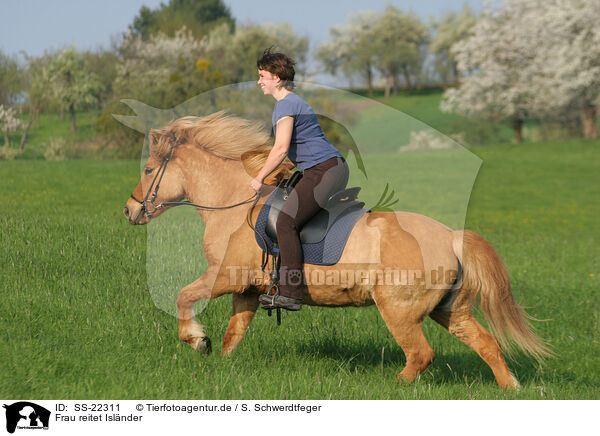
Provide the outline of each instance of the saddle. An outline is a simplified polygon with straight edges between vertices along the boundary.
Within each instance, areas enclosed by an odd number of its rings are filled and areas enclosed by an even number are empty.
[[[303,226],[299,234],[301,243],[306,244],[316,244],[322,241],[335,223],[341,218],[353,210],[362,209],[365,203],[356,200],[361,187],[353,187],[335,193],[330,196],[324,208],[321,210]],[[285,179],[279,183],[277,187],[270,197],[270,207],[265,228],[266,235],[275,243],[277,243],[276,224],[280,211],[295,185],[299,182],[303,175],[300,171],[296,171],[289,179]]]

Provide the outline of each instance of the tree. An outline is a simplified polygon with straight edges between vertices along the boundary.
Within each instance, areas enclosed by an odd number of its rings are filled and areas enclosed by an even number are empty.
[[[485,10],[472,29],[470,36],[454,44],[451,50],[457,61],[458,72],[462,76],[458,87],[445,90],[440,107],[444,111],[453,111],[470,117],[509,122],[513,130],[517,144],[523,141],[522,128],[525,120],[541,116],[546,110],[533,81],[541,72],[538,54],[542,35],[539,31],[539,15],[543,12],[545,3],[541,0],[508,0],[499,10]]]
[[[358,73],[367,83],[369,96],[373,97],[373,89],[375,54],[375,24],[377,17],[374,12],[360,12],[351,16],[347,24],[330,28],[331,41],[322,44],[317,51],[317,57],[327,72],[334,75],[341,71],[348,77]]]
[[[221,24],[226,24],[232,31],[235,25],[235,21],[232,17],[229,9],[222,0],[169,0],[168,4],[161,3],[159,7],[153,10],[146,6],[142,6],[139,13],[135,18],[129,29],[134,35],[139,36],[146,40],[151,36],[155,36],[161,33],[173,37],[184,26],[191,31],[196,38],[200,38],[208,34],[212,29]]]
[[[64,49],[56,54],[51,60],[48,66],[48,78],[53,87],[55,96],[58,100],[63,108],[67,110],[70,114],[71,126],[72,131],[76,132],[75,114],[75,110],[79,110],[87,107],[97,102],[97,97],[100,90],[100,83],[95,74],[87,69],[81,54],[72,47]]]
[[[431,40],[429,47],[430,51],[435,55],[435,67],[442,81],[446,82],[458,80],[459,74],[455,57],[451,50],[453,45],[467,37],[476,21],[476,17],[469,6],[465,5],[460,13],[451,12],[446,14],[438,21],[433,24],[434,35]]]
[[[21,69],[17,61],[14,57],[6,55],[0,50],[0,105],[6,105],[14,102],[18,94],[22,91],[23,85]]]
[[[375,66],[386,79],[385,96],[389,96],[391,87],[396,95],[398,90],[400,74],[404,79],[406,86],[412,88],[419,79],[425,57],[424,49],[428,39],[428,30],[414,14],[405,14],[396,7],[389,5],[383,13],[378,15],[373,31],[375,38]]]
[[[467,115],[509,121],[512,125],[517,143],[522,141],[522,126],[526,119],[570,119],[574,110],[579,112],[584,137],[592,138],[597,137],[596,115],[600,90],[600,52],[594,48],[600,46],[600,4],[595,0],[507,0],[498,10],[486,10],[474,26],[471,36],[455,44],[452,48],[458,62],[458,68],[463,77],[458,88],[445,91],[441,106],[443,110],[453,110]]]
[[[184,27],[171,37],[163,33],[150,36],[146,41],[140,36],[130,35],[121,46],[119,60],[116,66],[116,76],[113,87],[113,95],[119,100],[126,97],[140,100],[154,106],[171,107],[190,97],[196,92],[206,89],[205,76],[210,75],[210,62],[206,65],[201,65],[197,62],[203,58],[203,49],[205,43],[195,38],[189,30]]]
[[[29,119],[24,129],[20,144],[21,151],[23,151],[29,130],[34,121],[37,117],[38,123],[37,127],[39,128],[39,114],[44,106],[47,106],[52,98],[52,89],[48,77],[48,70],[47,66],[49,61],[48,56],[34,57],[25,56],[27,64],[24,76],[26,96],[29,109]]]
[[[0,104],[0,129],[4,134],[4,147],[10,147],[9,135],[16,130],[22,126],[21,121],[15,116],[15,112],[14,108],[6,107]]]
[[[258,58],[266,48],[272,47],[277,50],[283,51],[297,62],[296,69],[297,75],[303,75],[308,47],[308,38],[297,35],[288,24],[282,23],[278,24],[268,24],[259,26],[249,25],[238,26],[233,33],[226,24],[220,25],[209,34],[204,53],[205,57],[210,60],[215,69],[222,73],[226,82],[231,83],[256,80],[257,76],[256,62]]]
[[[551,0],[544,4],[544,13],[540,18],[539,26],[543,35],[539,56],[542,73],[537,76],[538,86],[544,88],[544,98],[554,109],[550,115],[554,118],[562,118],[578,111],[581,122],[583,138],[598,138],[598,130],[596,121],[598,108],[600,104],[600,35],[600,3],[596,0]]]
[[[415,15],[403,13],[398,9],[390,5],[382,13],[362,12],[351,16],[347,24],[330,28],[331,40],[321,45],[317,51],[317,57],[328,73],[335,74],[341,71],[348,77],[358,73],[367,83],[369,95],[373,96],[373,82],[376,69],[386,80],[385,96],[389,95],[391,89],[396,94],[399,87],[400,77],[403,77],[407,86],[412,88],[419,79],[426,54],[425,52],[428,33],[425,27]]]
[[[98,79],[100,84],[98,95],[98,104],[103,105],[112,94],[112,87],[117,74],[116,67],[119,60],[117,53],[112,51],[103,51],[92,52],[88,51],[82,53],[84,62],[88,70],[94,72]]]
[[[154,107],[169,108],[180,104],[191,97],[208,89],[224,84],[222,74],[214,69],[211,61],[204,57],[206,41],[195,38],[189,30],[184,27],[173,36],[168,36],[161,32],[145,39],[140,35],[129,34],[123,40],[118,50],[118,59],[116,63],[116,76],[112,86],[112,95],[107,101],[97,122],[97,128],[103,135],[119,145],[119,152],[129,157],[139,154],[139,138],[136,133],[115,121],[111,114],[122,110],[120,100],[125,99],[136,99]]]

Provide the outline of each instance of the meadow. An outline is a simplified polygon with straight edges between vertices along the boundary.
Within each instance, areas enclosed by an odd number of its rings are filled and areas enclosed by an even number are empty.
[[[474,147],[470,150],[483,160],[469,203],[465,227],[478,232],[490,241],[504,260],[511,276],[516,300],[542,321],[534,323],[537,333],[549,343],[558,355],[542,366],[521,355],[509,362],[523,389],[509,392],[499,389],[488,366],[474,352],[429,319],[424,324],[425,333],[438,358],[416,382],[407,386],[394,381],[406,360],[374,307],[333,309],[305,307],[298,313],[284,313],[281,327],[259,310],[236,354],[227,358],[220,356],[220,342],[231,312],[230,295],[211,302],[199,316],[213,342],[213,354],[202,356],[178,340],[177,319],[158,306],[168,306],[180,288],[202,271],[202,224],[192,210],[173,210],[160,219],[183,220],[193,233],[177,234],[196,250],[196,258],[183,260],[179,275],[163,279],[172,294],[158,303],[152,291],[157,275],[148,245],[154,233],[151,227],[131,227],[120,212],[139,178],[139,161],[64,161],[20,160],[1,162],[0,261],[1,280],[0,319],[0,397],[48,399],[125,399],[148,398],[185,399],[600,399],[599,257],[600,140]],[[410,189],[411,173],[400,173],[390,164],[399,153],[381,153],[362,156],[390,185]],[[368,205],[377,200],[381,183],[361,193]],[[361,184],[357,174],[349,184]]]

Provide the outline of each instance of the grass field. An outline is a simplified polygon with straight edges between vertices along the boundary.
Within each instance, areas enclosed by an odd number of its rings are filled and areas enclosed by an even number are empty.
[[[576,141],[567,143],[543,143],[520,146],[490,146],[471,150],[484,160],[470,202],[466,226],[487,238],[504,259],[513,282],[515,298],[534,316],[548,321],[535,323],[538,334],[549,342],[559,356],[541,367],[521,356],[509,364],[523,386],[519,392],[500,391],[489,368],[477,355],[429,319],[425,322],[424,331],[438,358],[415,384],[401,386],[394,381],[405,360],[375,307],[338,309],[306,307],[299,313],[285,314],[282,327],[259,311],[238,351],[230,358],[220,357],[220,342],[232,308],[229,295],[210,303],[200,318],[214,344],[214,353],[203,357],[178,340],[177,319],[154,305],[146,274],[148,227],[131,227],[120,212],[139,176],[139,161],[1,161],[0,268],[2,274],[0,308],[0,398],[75,399],[123,399],[146,398],[195,399],[600,399],[599,257],[599,206],[600,141]],[[397,154],[375,154],[364,157],[397,185],[400,175],[388,164]],[[202,267],[200,256],[170,282],[188,282]],[[376,200],[378,192],[366,192],[361,197]],[[201,251],[201,240],[186,238]],[[198,218],[195,236],[202,231]]]

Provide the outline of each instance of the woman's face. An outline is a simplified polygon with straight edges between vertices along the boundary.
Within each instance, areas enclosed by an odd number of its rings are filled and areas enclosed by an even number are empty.
[[[259,79],[256,83],[260,86],[263,91],[264,95],[273,95],[276,90],[280,87],[281,80],[279,78],[268,71],[258,69]]]

